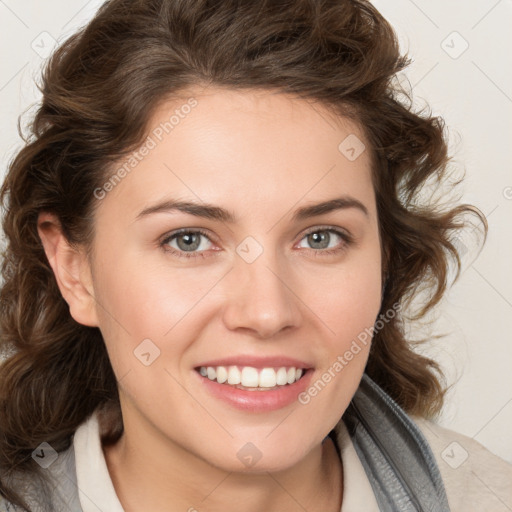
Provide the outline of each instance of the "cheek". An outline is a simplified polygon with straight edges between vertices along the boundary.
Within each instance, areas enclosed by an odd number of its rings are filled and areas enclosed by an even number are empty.
[[[348,406],[358,386],[366,365],[371,344],[373,327],[381,305],[381,277],[377,258],[366,262],[361,260],[360,264],[350,266],[350,271],[330,274],[330,279],[323,282],[322,293],[309,294],[310,304],[316,304],[312,309],[317,312],[322,321],[317,330],[321,329],[321,334],[316,340],[322,363],[317,369],[309,386],[297,399],[304,408],[304,413],[309,412],[309,420],[312,428],[320,430],[327,425],[333,428]]]
[[[319,350],[322,354],[322,364],[316,377],[321,380],[311,394],[315,395],[328,386],[330,390],[321,394],[316,405],[328,409],[332,407],[333,400],[343,409],[348,403],[357,386],[365,367],[371,343],[373,329],[381,304],[381,280],[380,251],[377,243],[367,250],[356,253],[341,266],[338,271],[324,270],[316,275],[314,280],[307,278],[308,285],[303,289],[311,308],[321,320],[321,332],[325,333],[317,341]],[[310,285],[316,283],[315,288]]]
[[[197,269],[172,267],[135,257],[131,258],[126,256],[117,258],[111,256],[104,259],[100,271],[95,275],[99,285],[95,287],[100,325],[116,375],[123,375],[129,370],[140,371],[140,362],[134,357],[143,342],[156,353],[165,353],[169,361],[177,361],[195,335],[195,328],[199,333],[201,321],[205,314],[201,306],[204,299],[223,274],[221,269],[198,273]],[[183,332],[185,326],[190,336],[176,335]],[[203,311],[201,319],[197,317],[197,311]],[[144,340],[151,340],[151,344]]]
[[[357,380],[364,370],[371,343],[373,327],[380,308],[380,280],[371,279],[371,272],[365,278],[356,280],[346,279],[333,280],[329,289],[325,291],[322,299],[321,318],[328,330],[324,329],[325,335],[319,342],[323,354],[322,363],[322,370],[330,372],[331,377],[336,374],[336,381]],[[331,382],[330,378],[326,374],[325,379]]]
[[[375,257],[361,258],[357,263],[345,266],[344,271],[332,273],[322,282],[321,293],[309,294],[310,304],[317,304],[310,308],[317,312],[322,324],[317,324],[323,335],[318,338],[319,351],[322,355],[322,363],[309,387],[299,398],[299,402],[307,408],[313,408],[318,418],[318,428],[322,427],[322,421],[330,421],[333,427],[345,410],[356,391],[365,368],[371,344],[373,329],[381,304],[381,279],[380,258],[374,254]]]
[[[377,244],[372,244],[371,250],[355,252],[337,268],[325,267],[312,272],[303,269],[302,288],[306,304],[323,320],[324,326],[331,334],[328,338],[332,343],[332,348],[339,351],[361,332],[373,325],[380,309],[381,301],[381,279],[380,252]]]
[[[326,312],[329,319],[332,330],[336,333],[338,349],[341,350],[350,340],[354,339],[362,332],[373,325],[380,308],[381,296],[380,274],[376,271],[374,277],[367,269],[364,277],[343,279],[338,288],[334,282],[329,294],[326,294],[325,301]]]

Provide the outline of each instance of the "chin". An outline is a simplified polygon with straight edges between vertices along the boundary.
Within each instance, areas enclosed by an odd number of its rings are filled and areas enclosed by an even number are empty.
[[[289,436],[285,441],[277,438],[271,441],[267,438],[268,432],[257,438],[253,436],[253,441],[236,439],[220,453],[216,449],[214,453],[203,453],[202,457],[212,465],[227,472],[254,474],[284,471],[300,462],[314,446],[313,442],[308,442],[303,437],[293,440]]]

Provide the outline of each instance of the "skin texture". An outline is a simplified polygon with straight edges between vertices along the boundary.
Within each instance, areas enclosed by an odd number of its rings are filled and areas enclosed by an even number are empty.
[[[239,410],[211,396],[199,383],[194,367],[205,361],[234,355],[287,356],[309,362],[314,369],[312,384],[348,349],[357,335],[374,324],[381,302],[381,246],[368,150],[351,162],[337,147],[351,133],[365,141],[360,129],[346,119],[335,119],[320,105],[279,93],[208,88],[187,91],[186,99],[163,102],[154,113],[148,126],[149,135],[191,96],[198,102],[97,205],[92,262],[68,245],[53,214],[40,213],[39,232],[62,293],[76,321],[100,328],[118,381],[125,431],[117,445],[103,449],[116,491],[126,511],[240,510],[340,510],[342,497],[342,467],[330,439],[321,442],[340,419],[357,388],[369,353],[366,345],[306,406],[296,401],[282,409],[260,413]],[[235,224],[175,211],[155,213],[136,220],[140,211],[168,198],[209,203],[223,207],[237,216]],[[296,222],[291,219],[297,208],[348,195],[364,204],[369,215],[356,208],[341,209]],[[177,238],[160,246],[163,239],[179,228],[201,228],[207,232],[198,249],[205,257],[180,257],[170,251],[185,253]],[[327,227],[348,232],[354,241],[349,244],[331,231],[328,248],[319,248],[306,235],[310,227],[323,234]],[[143,339],[150,339],[161,352],[148,367],[133,354]],[[257,241],[263,252],[250,264],[235,250],[248,235]],[[248,441],[257,447],[262,457],[254,466],[246,467],[236,454]],[[332,255],[325,250],[340,248]]]

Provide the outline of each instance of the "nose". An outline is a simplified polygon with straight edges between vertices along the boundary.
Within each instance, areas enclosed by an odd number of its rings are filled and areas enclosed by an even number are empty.
[[[276,258],[265,257],[265,253],[254,262],[248,263],[241,258],[236,258],[235,267],[229,274],[229,282],[225,283],[228,287],[226,304],[223,313],[224,323],[228,329],[241,332],[245,331],[261,339],[268,339],[274,337],[284,330],[298,327],[301,321],[300,300],[293,292],[293,278],[290,272],[285,271],[284,264],[278,267]]]

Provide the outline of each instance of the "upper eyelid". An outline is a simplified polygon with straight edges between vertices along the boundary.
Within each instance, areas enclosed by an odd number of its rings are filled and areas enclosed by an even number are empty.
[[[320,225],[319,226],[315,226],[311,228],[307,228],[302,234],[304,236],[313,232],[318,231],[330,231],[339,232],[348,236],[351,236],[350,232],[346,229],[341,227],[335,226],[324,225],[324,226]]]
[[[211,235],[209,231],[201,228],[179,228],[179,229],[169,232],[164,235],[160,238],[161,243],[166,242],[181,234],[192,233],[198,233],[207,238],[214,243],[215,237]]]

